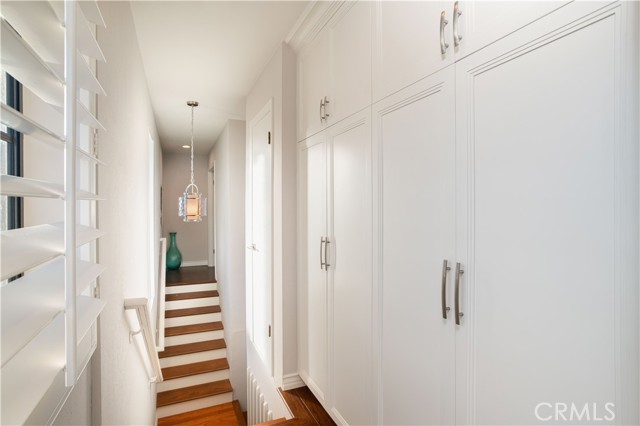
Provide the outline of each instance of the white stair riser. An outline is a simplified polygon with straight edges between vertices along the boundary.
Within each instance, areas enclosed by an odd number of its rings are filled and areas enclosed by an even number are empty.
[[[224,335],[223,330],[218,330],[214,331],[210,331],[201,333],[197,333],[181,335],[177,336],[165,337],[165,347],[169,346],[173,346],[183,344],[198,342],[209,340],[223,339]]]
[[[165,318],[165,327],[181,326],[184,325],[197,324],[210,322],[221,321],[221,313],[207,313],[209,314],[192,315],[188,316],[184,316],[169,318]]]
[[[204,297],[206,298],[201,298],[181,300],[171,301],[167,301],[165,305],[165,310],[181,309],[198,307],[219,305],[219,297]]]
[[[196,410],[230,402],[232,401],[232,392],[227,393],[180,403],[179,403],[157,408],[157,417],[160,418],[164,417]]]
[[[206,291],[217,290],[217,283],[209,283],[205,284],[195,284],[191,285],[171,286],[165,286],[165,294],[169,294],[184,293],[199,291]]]
[[[226,348],[214,350],[175,356],[160,359],[160,363],[162,368],[175,366],[210,360],[212,360],[226,357]]]
[[[163,381],[163,382],[157,384],[157,391],[159,392],[181,388],[227,379],[229,378],[229,370],[227,369],[205,373]]]

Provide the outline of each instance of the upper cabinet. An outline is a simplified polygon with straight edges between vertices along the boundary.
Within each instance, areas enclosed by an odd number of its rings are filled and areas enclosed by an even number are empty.
[[[447,16],[451,15],[455,23],[451,30],[456,60],[468,55],[496,41],[558,9],[568,4],[570,1],[462,1],[451,4],[446,11]],[[596,1],[592,5],[599,5]]]
[[[451,32],[452,23],[450,2],[439,1],[433,2],[397,2],[379,1],[375,7],[376,15],[374,35],[373,100],[379,100],[452,63],[453,59]]]
[[[302,49],[298,56],[298,140],[302,140],[335,123],[371,105],[371,54],[372,2],[355,2],[343,5],[309,44]]]
[[[564,6],[568,2],[496,2],[474,1],[395,2],[379,1],[375,5],[373,60],[373,100],[378,101],[434,73],[452,63],[486,46],[553,11]]]

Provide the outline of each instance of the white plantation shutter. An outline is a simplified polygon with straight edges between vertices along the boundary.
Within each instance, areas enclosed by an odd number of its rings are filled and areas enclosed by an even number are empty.
[[[0,424],[51,424],[90,359],[97,345],[95,323],[105,304],[95,296],[95,282],[105,268],[95,262],[95,240],[104,234],[95,228],[94,203],[102,199],[95,192],[95,177],[97,167],[104,164],[92,153],[91,129],[104,129],[91,110],[97,95],[106,95],[93,71],[96,61],[106,61],[94,35],[96,25],[105,26],[96,1],[3,1],[0,6],[1,20],[0,53],[3,71],[10,74],[52,113],[31,117],[3,103],[0,112],[2,124],[23,134],[26,144],[46,144],[60,149],[60,157],[47,159],[49,167],[59,170],[62,181],[49,181],[27,176],[0,176],[0,193],[4,196],[24,197],[28,199],[52,199],[65,209],[60,222],[30,224],[25,228],[3,231],[0,236],[1,322],[0,371],[1,389]],[[20,278],[10,281],[3,281],[20,274]]]

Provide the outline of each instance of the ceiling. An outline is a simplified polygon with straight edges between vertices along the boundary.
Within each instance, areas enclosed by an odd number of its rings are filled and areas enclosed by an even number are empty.
[[[301,1],[132,1],[131,5],[139,44],[159,136],[164,152],[185,152],[181,145],[190,143],[190,108],[185,104],[189,100],[200,101],[200,106],[195,109],[195,152],[206,155],[220,134],[228,119],[245,119],[245,97],[281,43],[295,26],[309,3]]]

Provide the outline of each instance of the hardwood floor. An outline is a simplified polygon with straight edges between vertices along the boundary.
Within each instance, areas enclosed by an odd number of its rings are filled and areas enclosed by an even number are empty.
[[[206,266],[196,266],[192,267],[183,267],[176,270],[167,270],[166,277],[166,286],[186,285],[193,284],[212,283],[216,283],[215,274],[215,268]]]
[[[292,426],[335,426],[336,424],[326,412],[307,386],[286,391],[280,390],[281,393],[295,418],[281,423],[281,425]]]

